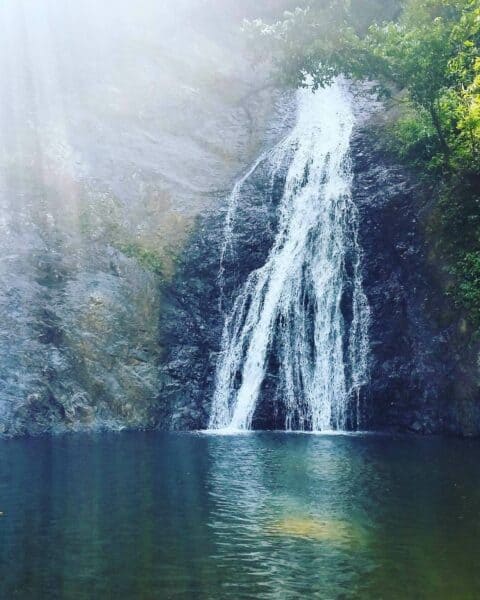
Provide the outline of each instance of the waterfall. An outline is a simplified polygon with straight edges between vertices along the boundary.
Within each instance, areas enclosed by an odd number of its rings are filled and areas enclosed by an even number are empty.
[[[231,244],[232,225],[243,185],[262,161],[266,161],[273,182],[276,173],[283,168],[286,172],[283,194],[278,207],[279,218],[275,240],[264,265],[249,274],[225,320],[209,425],[209,429],[250,430],[273,352],[277,363],[275,402],[283,403],[286,429],[322,431],[358,428],[360,421],[360,389],[366,383],[368,374],[368,335],[369,307],[362,288],[361,253],[357,239],[357,214],[351,195],[352,172],[349,157],[349,147],[354,121],[351,95],[343,81],[337,81],[329,87],[314,92],[307,87],[296,92],[297,115],[293,129],[268,154],[261,157],[235,186],[229,202],[221,264],[222,276],[224,254]]]

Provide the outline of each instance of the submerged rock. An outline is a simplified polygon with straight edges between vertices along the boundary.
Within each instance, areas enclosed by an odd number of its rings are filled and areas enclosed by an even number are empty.
[[[306,539],[336,544],[337,543],[357,543],[361,541],[361,533],[359,529],[352,525],[346,522],[337,520],[326,520],[308,515],[286,517],[281,520],[269,523],[266,528],[266,532],[270,535]]]

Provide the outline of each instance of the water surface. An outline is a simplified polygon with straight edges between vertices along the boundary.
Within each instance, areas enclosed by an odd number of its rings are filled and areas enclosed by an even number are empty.
[[[254,433],[236,436],[145,433],[125,433],[6,441],[0,442],[0,551],[0,598],[70,599],[115,598],[269,598],[399,598],[472,599],[480,597],[480,441],[432,438]]]

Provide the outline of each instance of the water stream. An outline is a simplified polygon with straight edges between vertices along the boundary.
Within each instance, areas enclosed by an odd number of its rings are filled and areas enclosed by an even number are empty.
[[[261,156],[235,186],[230,197],[220,269],[222,275],[224,255],[232,244],[232,228],[238,203],[242,201],[242,187],[261,162],[266,162],[272,184],[279,170],[286,170],[283,194],[278,207],[279,216],[276,237],[265,264],[251,273],[240,290],[230,312],[226,313],[209,426],[209,429],[251,430],[254,417],[273,358],[278,367],[275,373],[275,402],[283,404],[285,429],[318,431],[353,429],[360,427],[359,394],[368,377],[368,333],[369,307],[362,288],[361,254],[356,235],[356,209],[351,197],[352,172],[349,157],[349,148],[354,119],[351,95],[344,81],[337,81],[330,87],[313,92],[307,88],[298,90],[296,98],[296,121],[292,129],[269,153]]]

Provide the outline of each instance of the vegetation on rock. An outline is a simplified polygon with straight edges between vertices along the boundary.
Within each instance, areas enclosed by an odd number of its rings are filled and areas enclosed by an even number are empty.
[[[271,26],[258,19],[248,25],[263,45],[267,45],[277,61],[282,80],[298,86],[310,81],[316,86],[324,86],[339,74],[358,80],[372,80],[381,96],[401,105],[396,119],[385,127],[384,136],[387,148],[408,164],[417,168],[434,183],[438,200],[435,222],[429,228],[448,280],[449,292],[470,322],[477,328],[480,323],[480,0],[390,0],[386,2],[348,0],[318,1],[311,6],[284,13],[284,17]]]

